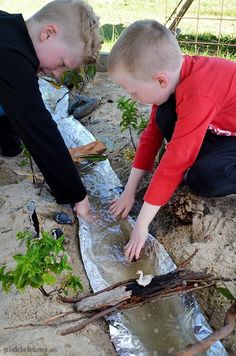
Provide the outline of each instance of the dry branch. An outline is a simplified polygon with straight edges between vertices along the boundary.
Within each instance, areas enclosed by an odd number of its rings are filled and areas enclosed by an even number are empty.
[[[203,272],[195,272],[184,270],[176,270],[167,274],[158,276],[154,276],[149,285],[145,287],[141,286],[137,283],[136,279],[132,279],[120,285],[119,287],[111,288],[108,294],[103,290],[95,295],[91,295],[82,299],[75,306],[78,311],[82,312],[90,310],[91,311],[104,309],[113,306],[122,301],[122,309],[126,309],[136,305],[145,303],[154,298],[162,299],[174,295],[185,293],[195,289],[204,288],[215,284],[216,280],[214,276]]]
[[[136,279],[131,279],[114,284],[102,290],[79,299],[64,299],[67,303],[70,301],[74,308],[67,312],[61,313],[48,319],[42,324],[28,324],[9,327],[11,328],[43,326],[58,326],[67,323],[73,323],[80,321],[78,325],[66,329],[61,331],[61,335],[66,335],[80,331],[89,324],[111,313],[141,305],[155,299],[160,300],[172,296],[190,292],[215,285],[219,281],[232,281],[232,278],[217,278],[213,275],[202,272],[194,272],[181,269],[177,269],[167,274],[158,276],[154,276],[150,283],[144,287],[138,284]],[[230,335],[235,325],[236,303],[234,303],[228,311],[225,320],[225,326],[216,331],[204,340],[198,343],[192,345],[188,345],[184,350],[174,356],[192,356],[209,348],[216,341]],[[55,324],[49,323],[64,317],[79,312],[86,313],[82,317],[71,319]],[[183,263],[186,264],[193,255],[188,260]],[[87,320],[81,322],[82,318]],[[88,312],[93,314],[88,316]]]
[[[209,287],[215,285],[219,278],[216,278],[212,275],[201,272],[195,272],[178,269],[164,275],[154,276],[149,285],[145,287],[139,285],[135,279],[131,279],[127,281],[120,282],[103,290],[80,299],[74,306],[75,310],[79,312],[96,312],[92,317],[79,325],[73,328],[65,330],[60,334],[65,335],[76,332],[82,329],[91,322],[114,311],[131,308],[135,306],[143,304],[153,299],[163,299],[171,296],[185,293],[199,289]]]
[[[215,331],[209,336],[201,341],[194,344],[192,344],[188,345],[185,349],[175,354],[175,356],[193,356],[199,353],[201,353],[205,351],[212,346],[215,342],[224,338],[230,335],[233,331],[235,326],[236,312],[236,301],[235,304],[234,302],[226,313],[225,319],[223,327]]]

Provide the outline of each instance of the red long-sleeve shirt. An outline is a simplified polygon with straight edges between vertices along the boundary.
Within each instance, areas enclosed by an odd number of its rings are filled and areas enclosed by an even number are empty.
[[[163,156],[160,163],[155,172],[144,197],[145,202],[155,205],[165,205],[183,179],[185,172],[194,164],[204,139],[207,129],[212,128],[233,133],[236,133],[236,63],[222,58],[194,56],[184,56],[184,61],[181,69],[180,80],[175,90],[177,120],[171,140],[167,145],[165,154]],[[152,170],[156,155],[162,143],[163,137],[156,123],[156,116],[157,106],[153,104],[149,124],[141,136],[133,164],[133,167],[145,170]]]

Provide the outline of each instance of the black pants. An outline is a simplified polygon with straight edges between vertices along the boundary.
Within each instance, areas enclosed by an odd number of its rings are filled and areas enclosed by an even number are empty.
[[[208,197],[218,197],[236,193],[236,136],[219,136],[207,131],[200,150],[196,160],[192,167],[186,172],[184,183],[190,187],[194,192],[197,195]],[[171,140],[177,118],[175,107],[176,109],[175,96],[171,95],[167,102],[159,106],[156,117],[157,124],[167,141]]]

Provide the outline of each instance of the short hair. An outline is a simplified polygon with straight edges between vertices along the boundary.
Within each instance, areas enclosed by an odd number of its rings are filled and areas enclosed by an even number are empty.
[[[64,39],[71,44],[75,44],[79,37],[84,43],[84,64],[95,63],[98,57],[101,46],[101,41],[99,31],[99,18],[95,14],[91,6],[84,0],[55,0],[50,2],[33,15],[31,19],[41,23],[54,22],[62,27]]]
[[[174,34],[164,26],[155,20],[138,20],[126,28],[121,34],[111,51],[108,60],[108,71],[111,72],[118,66],[123,66],[127,72],[136,74],[139,76],[143,77],[147,75],[154,74],[156,70],[161,71],[175,71],[181,65],[182,55],[181,50]]]

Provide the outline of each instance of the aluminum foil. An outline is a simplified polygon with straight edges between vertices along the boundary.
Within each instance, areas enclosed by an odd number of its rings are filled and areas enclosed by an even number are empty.
[[[93,223],[89,223],[79,218],[79,236],[82,259],[91,285],[95,292],[104,288],[116,282],[136,277],[137,270],[143,270],[144,274],[163,274],[177,268],[163,247],[153,236],[149,235],[140,260],[134,263],[128,263],[124,258],[123,247],[128,241],[134,222],[130,216],[127,221],[117,221],[107,212],[110,201],[119,194],[121,184],[119,179],[112,169],[107,159],[106,161],[94,164],[86,164],[79,167],[80,174],[88,192],[93,212],[96,217]],[[166,356],[182,349],[188,344],[201,340],[211,334],[211,330],[199,308],[194,297],[190,295],[175,296],[161,301],[154,301],[120,313],[116,313],[106,318],[109,324],[111,338],[118,354],[123,356],[128,355],[146,356],[150,355]],[[53,118],[56,122],[67,146],[72,147],[83,145],[95,140],[93,136],[87,129],[71,116],[68,116],[68,97],[66,88],[58,90],[45,81],[40,79],[40,88],[46,106],[51,113]],[[207,352],[200,355],[215,356],[225,356],[227,353],[220,342],[216,342]]]

